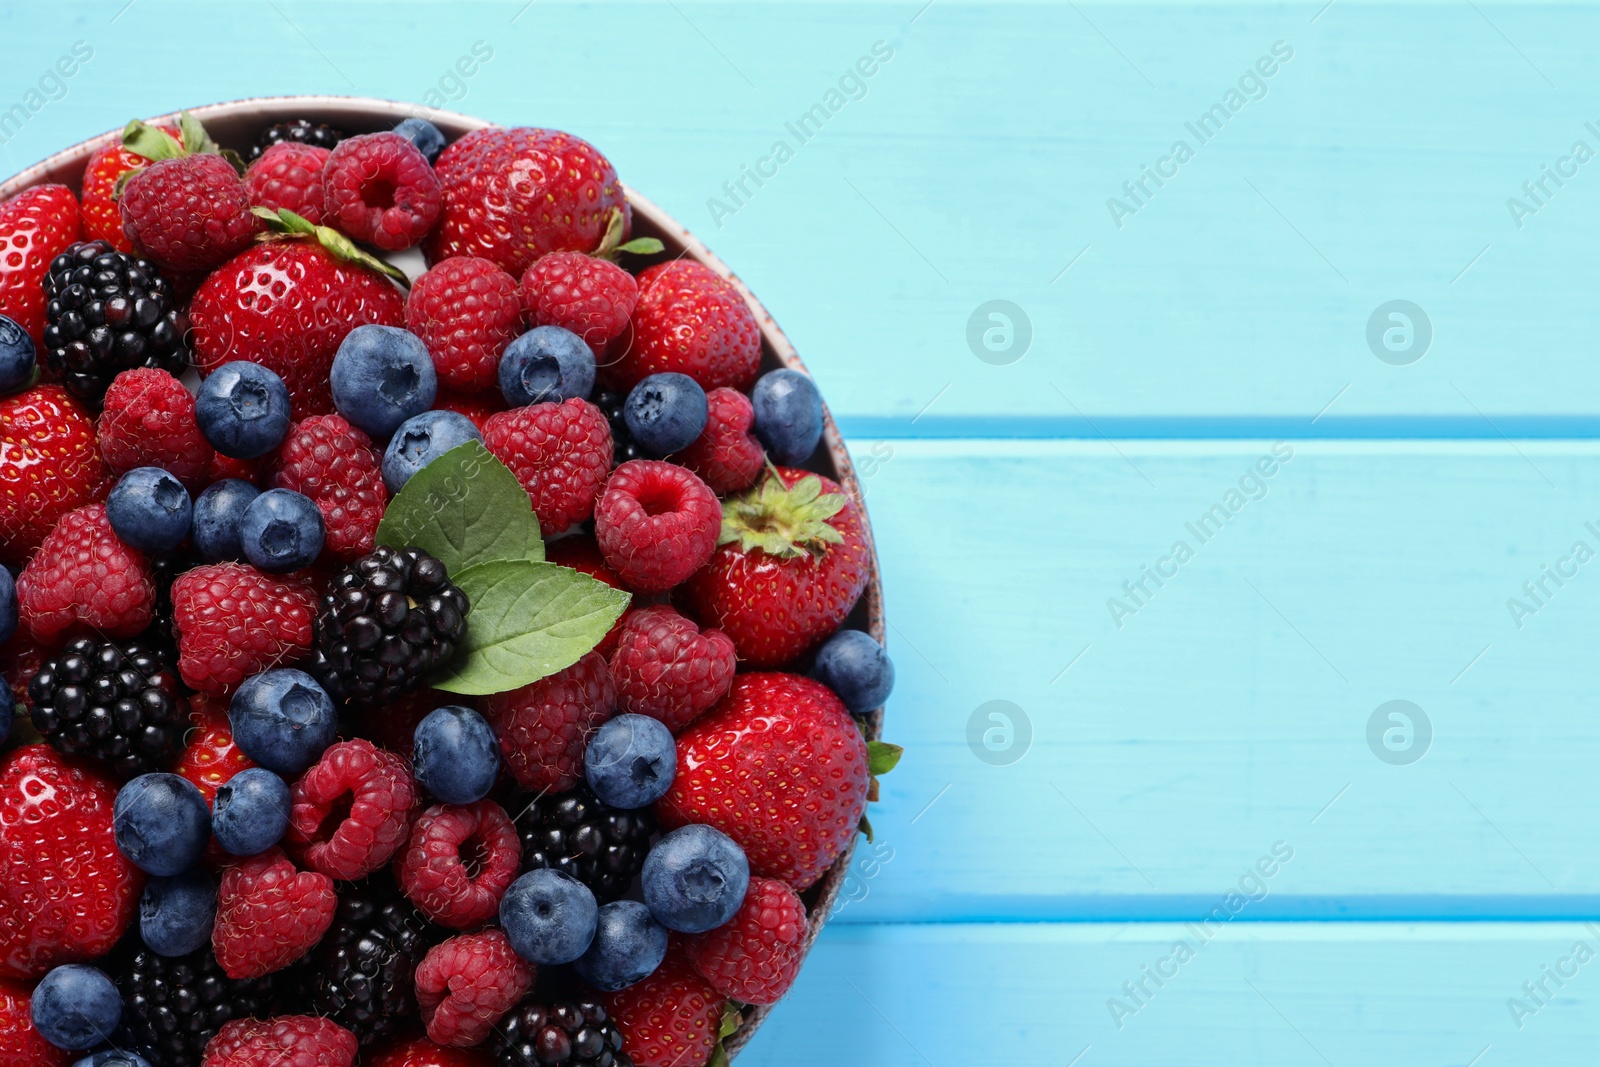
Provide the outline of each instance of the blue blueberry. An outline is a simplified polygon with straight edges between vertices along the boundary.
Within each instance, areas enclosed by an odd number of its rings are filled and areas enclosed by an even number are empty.
[[[418,336],[396,326],[364,325],[352,330],[341,344],[331,367],[330,382],[335,407],[347,420],[376,439],[387,439],[402,423],[432,408],[437,392],[437,374],[425,344]]]
[[[411,477],[441,455],[469,441],[482,441],[482,435],[470,419],[458,413],[444,410],[431,410],[407,420],[395,432],[384,452],[382,470],[384,481],[391,493],[397,493]]]
[[[9,640],[17,629],[19,608],[14,578],[10,571],[4,567],[0,567],[0,645]]]
[[[708,825],[690,824],[666,834],[649,851],[641,873],[644,901],[657,921],[670,929],[685,933],[702,933],[730,920],[743,902],[749,879],[749,865],[743,850],[729,837]]]
[[[291,407],[288,389],[279,375],[264,366],[246,361],[234,361],[221,365],[204,379],[196,396],[196,420],[203,435],[216,450],[226,456],[243,459],[257,458],[277,448],[287,436],[291,420]]]
[[[252,857],[279,843],[288,828],[291,799],[290,788],[279,775],[263,767],[252,767],[237,773],[217,790],[212,806],[212,832],[223,849],[235,855]]]
[[[110,1049],[94,1053],[75,1062],[72,1067],[152,1067],[145,1058],[135,1053],[119,1049]]]
[[[301,569],[315,562],[322,550],[325,537],[324,519],[317,505],[306,496],[288,489],[271,489],[262,493],[246,506],[240,525],[240,544],[247,559],[257,568],[268,573],[282,573]]]
[[[644,904],[630,900],[619,900],[602,906],[599,910],[595,936],[588,950],[576,961],[575,970],[589,985],[602,992],[613,992],[639,982],[654,972],[664,959],[668,947],[669,931],[654,919]]]
[[[189,534],[192,525],[193,507],[188,491],[173,475],[160,467],[139,467],[123,475],[106,499],[106,516],[115,534],[125,544],[145,552],[164,553],[177,548]]]
[[[142,775],[131,780],[117,793],[113,807],[113,828],[117,847],[133,863],[148,874],[163,876],[175,875],[191,869],[200,860],[210,839],[210,813],[204,797],[196,785],[175,774],[159,772]]]
[[[676,771],[676,747],[670,731],[659,720],[640,714],[622,714],[604,723],[592,737],[585,752],[585,773],[588,784],[602,801],[616,808],[635,809],[651,804],[665,794],[671,785]]]
[[[122,1000],[115,985],[105,973],[94,967],[74,964],[56,967],[47,974],[32,993],[31,1012],[34,1028],[48,1041],[59,1048],[77,1051],[90,1049],[109,1041],[121,1022]]]
[[[594,354],[587,344],[573,332],[557,326],[546,325],[529,331],[511,342],[500,359],[498,370],[500,388],[507,402],[514,407],[543,402],[557,402],[573,398],[588,399],[594,385],[596,370]]]
[[[245,681],[232,697],[229,712],[230,729],[239,748],[256,763],[285,776],[296,777],[310,767],[335,740],[338,718],[333,701],[311,675],[290,667],[266,671]]]
[[[31,380],[36,366],[36,350],[30,335],[15,320],[0,314],[0,394],[7,394],[20,390]]]
[[[462,706],[443,706],[431,712],[421,720],[414,732],[413,772],[415,779],[437,799],[447,804],[464,805],[473,803],[487,795],[495,784],[500,762],[499,746],[492,728],[478,712]]]
[[[668,372],[649,375],[634,386],[627,396],[623,410],[624,423],[642,450],[657,456],[665,456],[691,445],[704,429],[709,415],[705,390],[686,374]]]
[[[811,456],[821,438],[823,426],[823,412],[820,394],[811,379],[805,374],[786,368],[769,372],[760,378],[752,390],[751,399],[754,412],[753,429],[774,461],[786,465],[799,464]]]
[[[408,139],[416,146],[431,165],[435,162],[447,143],[444,135],[432,122],[416,117],[412,117],[402,120],[393,131]]]
[[[817,654],[810,676],[831,688],[851,712],[863,713],[882,706],[893,689],[895,674],[893,665],[883,646],[862,630],[841,630],[826,642]]]
[[[260,490],[250,483],[239,479],[224,479],[206,488],[194,502],[191,534],[194,547],[206,562],[237,561],[244,558],[240,532],[245,509],[260,495]]]
[[[140,904],[140,934],[146,946],[159,955],[171,957],[185,955],[210,942],[217,905],[217,885],[208,873],[199,869],[175,876],[152,878],[145,887]]]
[[[590,889],[569,874],[552,868],[541,868],[526,873],[513,882],[502,899],[499,909],[500,924],[513,948],[523,958],[539,965],[555,965],[573,962],[585,953],[594,938],[598,916],[596,901]]]

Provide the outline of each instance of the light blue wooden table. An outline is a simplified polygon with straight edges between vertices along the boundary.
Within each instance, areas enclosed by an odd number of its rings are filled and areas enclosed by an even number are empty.
[[[1595,702],[1600,567],[1600,380],[1596,350],[1600,168],[1600,12],[1571,3],[1023,4],[623,4],[112,1],[0,9],[0,109],[23,100],[58,55],[85,41],[94,57],[19,125],[1,126],[0,171],[137,116],[224,98],[291,92],[357,93],[448,106],[503,122],[556,125],[597,141],[629,181],[698,232],[759,292],[812,367],[856,452],[881,548],[899,682],[888,732],[910,750],[887,786],[848,903],[744,1061],[755,1064],[1547,1065],[1591,1062],[1600,1019],[1600,721]],[[493,50],[469,79],[451,72],[475,45]]]

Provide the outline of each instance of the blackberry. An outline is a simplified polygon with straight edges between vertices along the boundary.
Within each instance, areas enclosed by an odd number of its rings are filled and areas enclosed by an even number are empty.
[[[180,318],[173,289],[152,262],[115,251],[106,241],[76,243],[53,260],[44,282],[47,305],[47,325],[43,333],[47,362],[74,394],[92,403],[99,403],[112,379],[123,370],[150,366],[179,374],[188,361],[182,338],[188,325]]]
[[[355,711],[384,706],[421,685],[428,675],[452,657],[465,634],[470,605],[464,593],[449,581],[444,565],[421,549],[380,547],[341,570],[322,599],[315,625],[315,652],[309,670],[333,697]]]
[[[176,634],[173,622],[173,607],[171,597],[171,585],[184,572],[201,562],[188,548],[184,547],[170,553],[151,557],[149,561],[156,590],[156,597],[150,625],[141,635],[141,640],[170,655],[169,662],[177,662]]]
[[[315,124],[303,118],[269,126],[260,134],[255,145],[251,148],[248,159],[253,160],[260,157],[267,149],[278,143],[286,141],[303,143],[331,150],[346,137],[345,133],[325,124]]]
[[[159,645],[141,638],[122,643],[85,636],[69,642],[52,658],[44,662],[29,684],[32,723],[54,748],[66,755],[82,755],[99,761],[124,778],[171,768],[187,727],[176,672]]]
[[[491,1047],[501,1067],[544,1067],[548,1065],[568,1065],[572,1067],[633,1067],[633,1061],[623,1050],[623,1036],[597,1000],[558,1001],[547,1004],[529,1000],[513,1008],[496,1028],[491,1040]]]
[[[123,1025],[135,1050],[154,1067],[199,1067],[206,1045],[226,1021],[246,1017],[268,1018],[273,1009],[273,976],[257,979],[229,979],[217,962],[209,944],[185,956],[168,958],[140,946],[115,976],[124,1001]]]
[[[626,424],[623,413],[628,392],[600,391],[593,401],[608,421],[613,439],[613,467],[630,460],[647,458],[635,441]]]
[[[599,904],[622,898],[641,870],[657,823],[652,807],[624,811],[600,801],[587,786],[582,785],[562,794],[541,794],[515,819],[522,845],[522,871],[554,867],[578,879],[592,890]]]

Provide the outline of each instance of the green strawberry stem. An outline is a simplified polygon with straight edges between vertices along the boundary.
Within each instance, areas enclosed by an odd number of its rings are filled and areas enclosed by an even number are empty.
[[[405,274],[386,262],[362,250],[348,237],[329,227],[315,225],[296,213],[287,209],[272,210],[264,207],[252,207],[252,212],[265,223],[268,232],[260,236],[264,241],[312,238],[337,259],[378,272],[404,285],[408,282]]]
[[[843,543],[844,537],[829,521],[847,505],[846,497],[839,493],[823,493],[821,483],[815,475],[808,475],[787,488],[775,469],[769,467],[766,477],[756,488],[724,501],[719,544],[738,544],[743,551],[758,550],[781,559],[824,555],[829,545]]]
[[[636,238],[625,243],[621,243],[624,216],[622,210],[614,207],[607,221],[607,228],[600,244],[592,254],[597,258],[615,261],[621,253],[649,255],[663,251],[664,245],[659,239],[648,237]]]

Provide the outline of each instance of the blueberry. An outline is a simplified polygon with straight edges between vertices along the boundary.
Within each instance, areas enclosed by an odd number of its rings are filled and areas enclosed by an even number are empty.
[[[224,479],[206,488],[194,502],[191,536],[196,550],[207,563],[243,559],[243,550],[240,541],[240,529],[245,510],[260,494],[260,490],[250,483],[239,479]]]
[[[237,773],[218,789],[212,807],[212,831],[221,847],[233,855],[254,856],[279,843],[288,828],[291,799],[290,788],[280,776],[263,767],[252,767]]]
[[[665,794],[671,785],[676,771],[676,748],[671,732],[659,720],[639,714],[622,714],[604,723],[592,737],[585,752],[585,773],[588,784],[600,799],[611,806],[624,809],[637,809],[652,803]]]
[[[695,380],[684,374],[669,372],[650,375],[639,382],[628,394],[623,411],[624,422],[637,443],[644,451],[657,456],[665,456],[683,449],[699,437],[707,422],[708,408],[705,392]]]
[[[417,782],[443,803],[458,805],[472,804],[487,795],[495,783],[499,767],[499,747],[492,729],[478,712],[462,706],[443,706],[431,712],[421,720],[414,732],[413,774]]]
[[[15,320],[0,314],[0,394],[8,394],[21,389],[30,381],[36,366],[36,350],[30,335]]]
[[[788,465],[799,464],[811,456],[821,438],[823,426],[822,401],[816,386],[808,376],[790,369],[779,369],[767,373],[758,380],[750,395],[754,412],[753,429],[776,463]]]
[[[335,740],[338,721],[333,701],[311,675],[290,667],[266,671],[245,681],[233,695],[229,711],[230,726],[236,745],[255,762],[284,776],[297,776],[310,767]]]
[[[56,967],[45,976],[33,992],[31,1010],[34,1028],[50,1043],[66,1050],[86,1050],[110,1041],[121,1021],[122,1001],[115,984],[105,973],[94,967],[75,964]]]
[[[258,458],[277,448],[287,436],[291,420],[291,407],[288,389],[279,375],[264,366],[246,361],[233,361],[220,366],[205,378],[196,397],[196,420],[203,435],[216,450],[226,456],[243,459]]]
[[[163,876],[176,875],[192,868],[200,859],[210,839],[210,813],[204,797],[196,785],[175,774],[159,772],[142,775],[131,780],[117,793],[113,807],[113,827],[117,847],[133,863],[148,874]]]
[[[106,500],[106,516],[117,537],[127,545],[145,552],[164,553],[177,548],[189,534],[192,524],[193,506],[188,492],[173,475],[159,467],[139,467],[123,475]]]
[[[388,438],[402,423],[430,409],[437,395],[437,375],[424,341],[402,328],[379,325],[362,325],[351,331],[340,345],[332,365],[330,380],[334,405],[348,421],[378,440]]]
[[[145,1058],[135,1053],[117,1049],[110,1049],[94,1053],[75,1062],[71,1067],[152,1067]]]
[[[443,133],[432,122],[416,117],[403,119],[393,130],[412,142],[419,150],[431,165],[436,161],[447,142]]]
[[[499,909],[500,923],[514,950],[526,960],[543,966],[570,963],[584,954],[594,938],[599,910],[591,890],[572,876],[553,868],[539,868],[526,873],[513,882],[502,899]]]
[[[666,834],[652,848],[646,858],[641,874],[644,901],[657,921],[670,929],[685,933],[702,933],[728,922],[741,906],[748,886],[749,866],[743,850],[729,837],[708,825],[690,824]]]
[[[573,398],[588,399],[594,386],[596,364],[593,352],[578,335],[561,327],[546,325],[531,330],[509,343],[500,360],[498,371],[500,388],[507,402],[514,407],[543,402],[557,402]]]
[[[866,633],[856,630],[841,630],[826,642],[817,654],[810,676],[831,688],[851,713],[863,713],[882,706],[892,690],[895,678],[894,667],[883,646]]]
[[[152,878],[145,887],[140,904],[140,934],[146,946],[159,955],[172,957],[185,955],[210,942],[217,905],[217,886],[209,874],[202,870],[193,870],[176,876]]]
[[[240,544],[247,559],[260,570],[271,573],[282,573],[301,569],[315,562],[322,550],[325,537],[324,519],[317,505],[306,496],[288,489],[271,489],[260,494],[245,507],[240,526]]]
[[[16,593],[14,577],[8,569],[0,566],[0,645],[9,640],[17,628],[19,607]]]
[[[470,419],[458,413],[444,410],[431,410],[409,419],[396,430],[385,450],[382,462],[383,478],[391,493],[398,493],[409,479],[433,460],[454,448],[469,441],[482,441],[482,435]]]
[[[602,906],[599,911],[594,939],[589,948],[575,964],[577,975],[600,992],[613,992],[637,983],[652,974],[662,962],[667,951],[669,935],[667,929],[654,919],[645,905],[633,900],[619,900]]]

